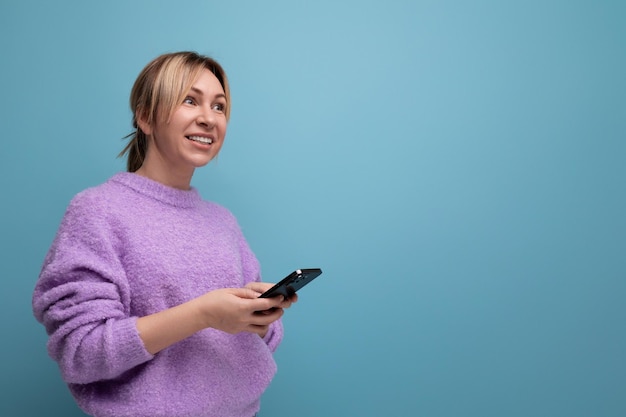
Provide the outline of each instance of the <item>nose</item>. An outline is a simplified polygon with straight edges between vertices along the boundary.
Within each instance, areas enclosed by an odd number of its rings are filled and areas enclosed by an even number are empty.
[[[200,125],[210,128],[214,126],[215,122],[215,115],[212,108],[208,107],[202,107],[198,115],[197,119],[197,123]]]

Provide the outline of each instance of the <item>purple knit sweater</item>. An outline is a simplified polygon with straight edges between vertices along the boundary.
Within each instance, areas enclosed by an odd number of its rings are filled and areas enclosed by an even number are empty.
[[[260,278],[258,261],[250,249],[233,215],[222,206],[202,200],[196,190],[184,191],[168,187],[133,173],[119,173],[103,184],[79,193],[71,202],[43,266],[33,297],[34,314],[49,333],[48,351],[59,367],[80,407],[89,414],[99,417],[177,417],[251,417],[258,411],[262,394],[275,374],[276,367],[272,354],[282,339],[283,331],[281,321],[274,322],[264,340],[252,333],[229,334],[213,329],[205,329],[153,356],[146,351],[136,329],[136,319],[182,303],[214,289],[229,287],[241,287]]]

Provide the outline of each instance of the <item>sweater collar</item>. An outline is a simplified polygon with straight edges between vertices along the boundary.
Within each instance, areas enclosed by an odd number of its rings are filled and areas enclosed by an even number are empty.
[[[164,185],[158,182],[131,172],[119,172],[112,177],[110,181],[118,183],[130,188],[139,193],[167,204],[178,207],[185,208],[190,208],[194,207],[202,201],[197,189],[193,187],[189,190],[182,190]]]

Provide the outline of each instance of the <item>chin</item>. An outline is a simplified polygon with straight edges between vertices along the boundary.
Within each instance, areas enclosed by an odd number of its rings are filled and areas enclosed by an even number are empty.
[[[206,158],[201,159],[203,160],[196,160],[192,162],[192,165],[196,168],[198,168],[203,167],[207,165],[217,157],[217,155]]]

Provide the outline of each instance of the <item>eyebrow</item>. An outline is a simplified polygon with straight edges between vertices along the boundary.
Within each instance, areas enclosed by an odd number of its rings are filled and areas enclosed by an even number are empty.
[[[191,87],[190,90],[191,91],[199,95],[200,95],[204,96],[204,92],[201,90],[195,87]],[[220,93],[216,95],[215,98],[222,98],[226,99],[226,95],[222,93]]]

